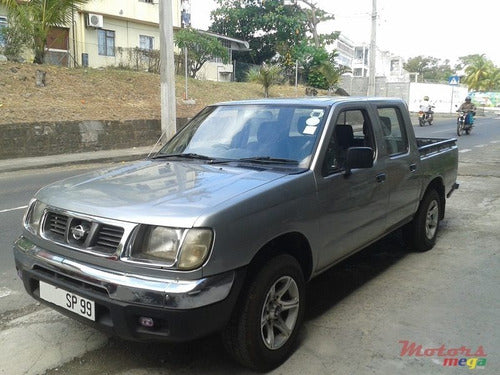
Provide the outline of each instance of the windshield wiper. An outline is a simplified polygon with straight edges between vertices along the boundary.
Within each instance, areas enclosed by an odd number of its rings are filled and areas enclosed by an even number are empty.
[[[178,153],[174,154],[158,154],[152,157],[152,159],[158,159],[177,158],[193,159],[202,160],[212,160],[213,158],[207,156],[194,153]]]
[[[241,158],[236,161],[241,162],[259,163],[264,164],[280,164],[297,165],[299,161],[295,160],[282,158],[276,158],[268,156],[254,156],[256,157]]]

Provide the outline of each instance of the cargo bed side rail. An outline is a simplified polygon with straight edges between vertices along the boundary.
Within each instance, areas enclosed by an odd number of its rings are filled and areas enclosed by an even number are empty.
[[[417,143],[419,152],[422,157],[426,157],[432,154],[439,153],[445,150],[456,148],[456,138],[445,139],[439,138],[417,138]],[[423,142],[424,144],[420,146]]]

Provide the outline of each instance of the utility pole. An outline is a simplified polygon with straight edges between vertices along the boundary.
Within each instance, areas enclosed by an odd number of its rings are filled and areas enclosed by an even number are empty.
[[[375,78],[376,72],[376,34],[377,12],[377,0],[372,0],[371,28],[371,35],[369,55],[369,73],[368,92],[368,96],[375,96],[375,86],[376,82]]]
[[[160,67],[161,89],[161,125],[162,135],[164,133],[167,141],[176,133],[176,107],[175,84],[174,55],[173,28],[173,23],[172,0],[159,0],[159,7],[160,43]]]

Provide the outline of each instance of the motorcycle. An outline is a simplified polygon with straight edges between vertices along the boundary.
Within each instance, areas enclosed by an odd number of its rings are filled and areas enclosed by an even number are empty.
[[[419,124],[421,126],[425,126],[426,123],[428,123],[428,125],[432,125],[433,119],[433,113],[432,108],[434,108],[434,106],[430,106],[432,107],[427,111],[420,110],[418,114]]]
[[[471,123],[467,123],[468,112],[462,111],[460,111],[457,120],[457,135],[460,136],[465,133],[465,134],[469,135],[472,130],[473,126]],[[473,111],[472,114],[474,115]]]

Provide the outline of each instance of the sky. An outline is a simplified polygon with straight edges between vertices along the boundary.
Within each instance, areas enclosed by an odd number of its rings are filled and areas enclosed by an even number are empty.
[[[485,54],[496,66],[500,68],[500,0],[376,0],[377,8],[377,28],[376,37],[378,50],[387,51],[406,59],[420,55],[433,57],[443,60],[448,59],[453,65],[459,57],[471,54]],[[370,43],[372,0],[316,0],[317,5],[322,9],[335,15],[336,20],[321,25],[321,32],[339,31],[358,45]],[[191,18],[193,27],[206,30],[210,24],[210,11],[218,6],[214,0],[191,0]]]

